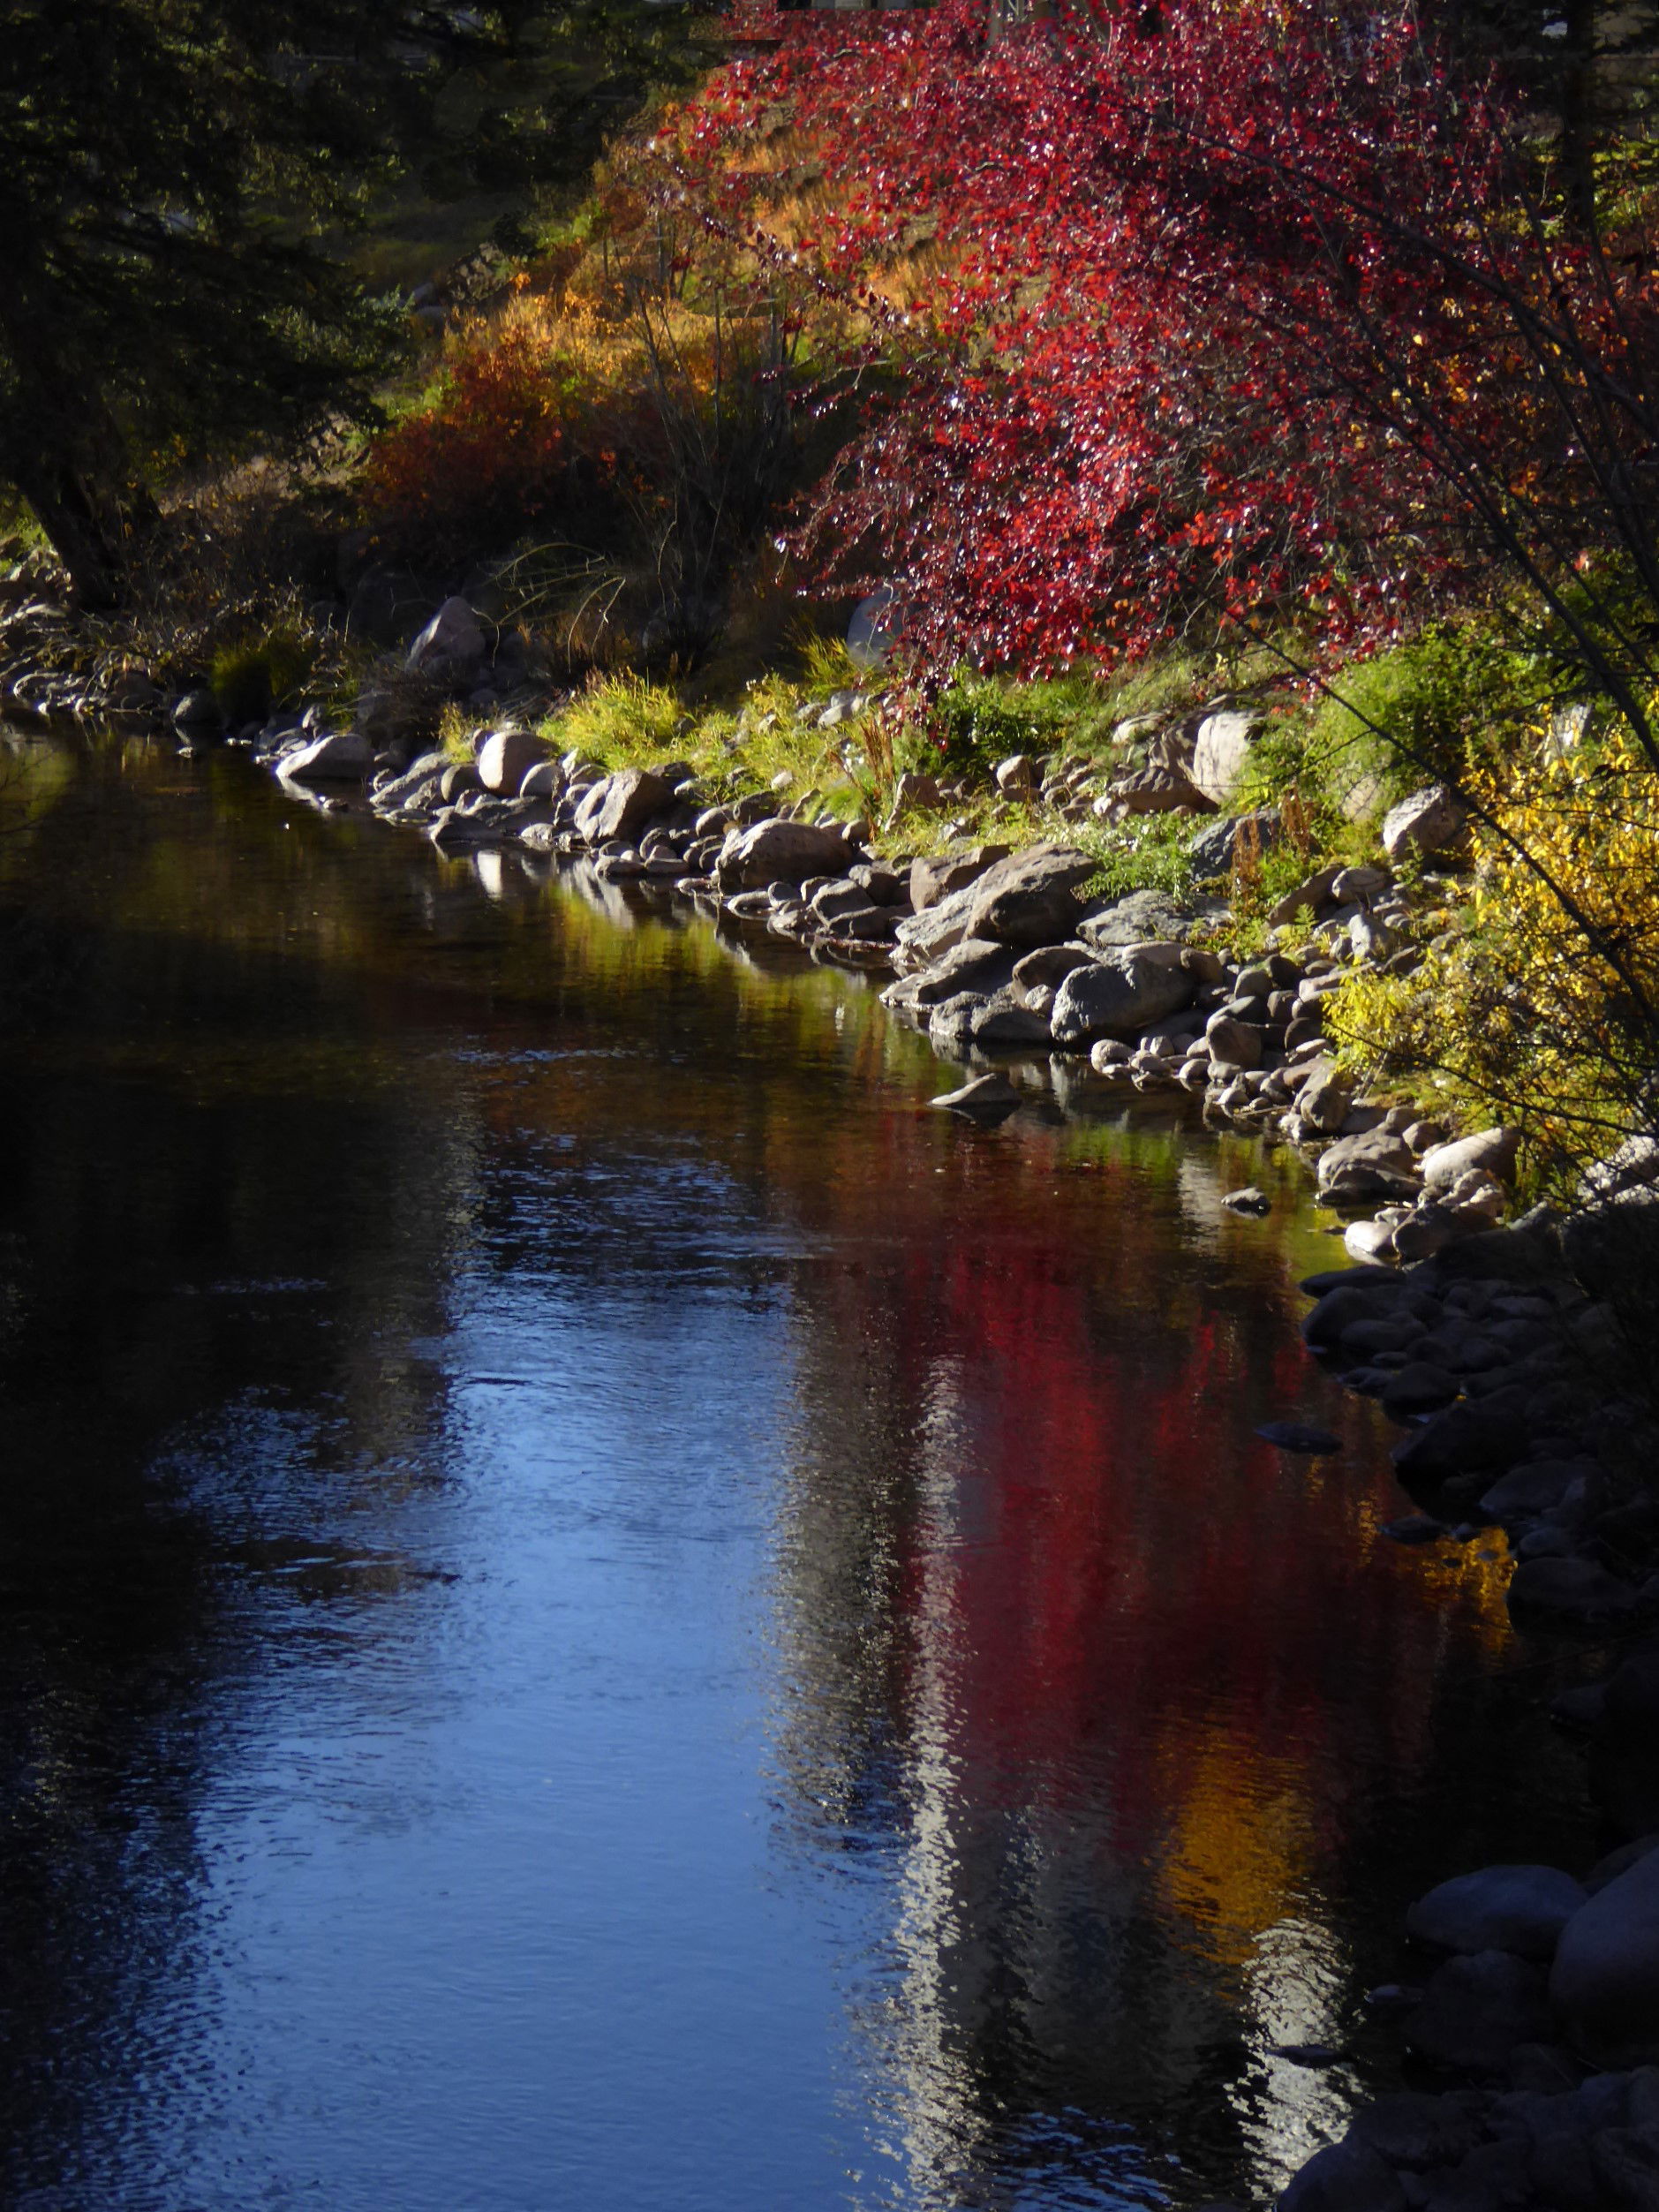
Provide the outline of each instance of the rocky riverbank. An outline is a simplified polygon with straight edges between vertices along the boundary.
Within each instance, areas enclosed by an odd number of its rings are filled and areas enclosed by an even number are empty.
[[[1413,1505],[1386,1532],[1401,1544],[1452,1544],[1501,1528],[1516,1562],[1508,1599],[1518,1629],[1602,1654],[1602,1676],[1558,1700],[1557,1720],[1581,1735],[1612,1853],[1595,1868],[1459,1869],[1411,1916],[1426,1968],[1419,1984],[1376,1993],[1399,2022],[1403,2059],[1422,2084],[1380,2101],[1304,2170],[1283,2200],[1295,2212],[1406,2207],[1444,2212],[1659,2205],[1659,1853],[1645,1850],[1659,1835],[1659,1439],[1606,1289],[1624,1232],[1649,1209],[1659,1159],[1635,1144],[1603,1166],[1575,1214],[1509,1218],[1518,1139],[1506,1129],[1458,1132],[1405,1106],[1362,1095],[1325,1034],[1331,997],[1355,971],[1408,972],[1455,917],[1457,814],[1442,791],[1422,790],[1390,815],[1373,860],[1314,872],[1280,902],[1259,954],[1232,956],[1224,899],[1090,895],[1098,856],[1065,840],[1084,799],[1051,807],[1053,834],[1014,848],[959,838],[938,851],[904,849],[905,806],[928,796],[901,784],[883,834],[772,789],[716,787],[683,759],[608,769],[510,723],[480,728],[470,757],[408,751],[366,717],[342,729],[315,708],[231,733],[296,798],[328,811],[366,812],[455,856],[513,849],[711,912],[723,931],[783,937],[820,961],[866,972],[887,1005],[963,1073],[936,1104],[987,1121],[1014,1111],[1030,1086],[1145,1097],[1297,1149],[1339,1220],[1353,1265],[1309,1280],[1308,1348],[1401,1426],[1394,1462]],[[1272,826],[1221,814],[1195,828],[1200,880],[1225,880],[1237,846]],[[1004,789],[1067,789],[1064,762],[1014,757],[998,773]],[[206,732],[177,700],[166,712],[188,750]],[[1292,1427],[1273,1440],[1317,1452],[1320,1437]],[[441,622],[423,650],[441,661]]]

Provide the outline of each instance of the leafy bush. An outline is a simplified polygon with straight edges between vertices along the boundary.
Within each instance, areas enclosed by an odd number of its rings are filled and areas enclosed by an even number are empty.
[[[1585,1163],[1604,1153],[1626,1135],[1659,1128],[1659,774],[1625,733],[1552,760],[1535,732],[1533,755],[1504,781],[1489,770],[1474,780],[1482,815],[1471,827],[1478,867],[1466,925],[1438,938],[1423,965],[1407,978],[1356,975],[1346,981],[1328,1008],[1330,1027],[1360,1063],[1438,1091],[1470,1116],[1501,1117],[1525,1128],[1543,1177],[1565,1192]]]
[[[1478,625],[1430,630],[1409,643],[1345,668],[1316,709],[1301,744],[1300,776],[1305,788],[1321,789],[1346,811],[1374,814],[1408,791],[1433,781],[1460,784],[1471,772],[1492,766],[1538,712],[1542,673],[1532,660],[1506,647]]]
[[[371,507],[390,534],[419,545],[426,555],[508,542],[529,525],[597,502],[615,474],[615,457],[592,432],[605,389],[594,364],[525,320],[457,344],[426,402],[390,427],[369,455],[365,485]]]
[[[934,705],[928,732],[939,763],[954,774],[984,773],[1012,754],[1045,751],[1071,735],[1084,706],[1080,687],[1054,683],[1017,683],[978,674],[959,667]]]

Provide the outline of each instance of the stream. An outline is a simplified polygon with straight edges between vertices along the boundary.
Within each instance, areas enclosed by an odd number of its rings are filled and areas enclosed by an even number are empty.
[[[1396,1932],[1405,1903],[1444,1875],[1496,1859],[1582,1860],[1589,1826],[1579,1760],[1542,1718],[1551,1682],[1507,1627],[1498,1536],[1429,1558],[1378,1534],[1402,1510],[1383,1421],[1304,1354],[1298,1277],[1342,1261],[1293,1160],[1063,1079],[992,1130],[927,1108],[956,1076],[850,977],[764,934],[727,935],[667,899],[507,853],[441,860],[425,842],[290,798],[240,758],[111,736],[13,744],[35,811],[0,842],[0,2184],[22,2212],[1029,2212],[1264,2200],[1398,2065],[1368,1988],[1410,1974]],[[1293,1457],[1253,1433],[1284,1417],[1335,1428],[1339,1455]],[[1230,1215],[1221,1195],[1254,1180],[1276,1199],[1265,1221]]]

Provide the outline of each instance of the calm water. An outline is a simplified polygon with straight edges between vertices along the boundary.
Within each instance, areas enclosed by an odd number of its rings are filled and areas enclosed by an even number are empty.
[[[1492,1559],[1400,1552],[1376,1531],[1400,1506],[1372,1410],[1344,1400],[1297,1347],[1295,1276],[1334,1252],[1278,1166],[1244,1146],[1047,1093],[989,1134],[924,1109],[946,1072],[852,980],[597,887],[437,858],[426,845],[289,802],[233,757],[195,764],[116,744],[30,760],[34,825],[0,843],[0,889],[31,904],[4,940],[11,1024],[0,1038],[0,2184],[25,2212],[750,2212],[1143,2206],[1269,2192],[1390,2063],[1359,1997],[1397,1970],[1396,1914],[1426,1881],[1490,1855],[1583,1851],[1577,1768],[1538,1718],[1547,1680],[1507,1636]],[[1286,1459],[1250,1433],[1284,1415],[1331,1422],[1340,1460]],[[1266,1224],[1224,1214],[1219,1192],[1254,1176],[1285,1201]],[[1345,2043],[1349,2063],[1313,2071],[1276,2045]]]

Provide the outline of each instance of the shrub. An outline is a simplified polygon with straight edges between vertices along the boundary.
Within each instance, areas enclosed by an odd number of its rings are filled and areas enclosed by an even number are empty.
[[[528,526],[597,502],[613,475],[616,457],[592,434],[604,389],[592,364],[527,318],[497,329],[470,334],[455,349],[426,402],[396,423],[371,450],[365,479],[368,501],[390,534],[419,545],[426,557],[511,541]]]
[[[297,695],[314,667],[315,653],[296,632],[280,630],[220,646],[213,657],[209,683],[227,723],[233,725],[263,720],[273,709]]]
[[[1527,730],[1541,703],[1542,672],[1531,657],[1513,651],[1477,624],[1434,628],[1406,644],[1348,665],[1315,710],[1303,742],[1300,781],[1325,791],[1346,812],[1373,814],[1414,788],[1439,780],[1459,786],[1471,773],[1494,767],[1518,733]]]
[[[1471,781],[1479,814],[1471,830],[1478,865],[1464,926],[1442,934],[1421,967],[1406,978],[1357,975],[1346,981],[1329,1008],[1330,1026],[1358,1063],[1440,1092],[1468,1115],[1511,1120],[1527,1130],[1540,1177],[1565,1196],[1582,1166],[1628,1136],[1659,1127],[1659,779],[1627,732],[1552,759],[1536,731],[1531,755],[1503,781],[1489,769]]]

